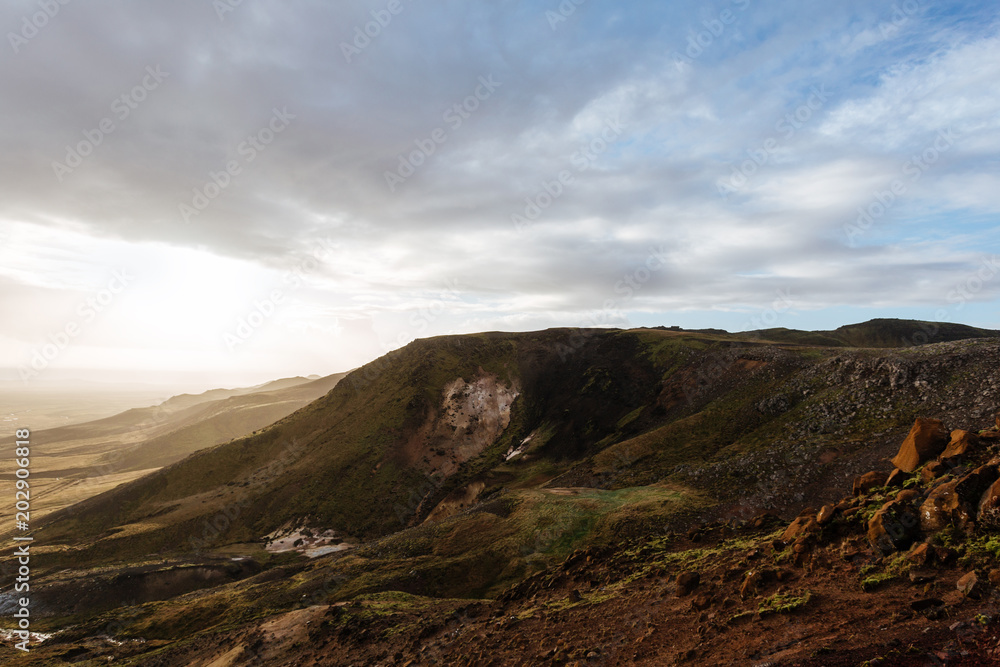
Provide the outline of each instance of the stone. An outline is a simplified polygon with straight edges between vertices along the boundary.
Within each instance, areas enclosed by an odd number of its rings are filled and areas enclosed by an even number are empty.
[[[950,439],[950,434],[944,426],[942,420],[917,418],[910,431],[892,462],[896,467],[905,472],[912,473],[925,462],[936,457],[945,450]]]
[[[959,579],[956,585],[957,590],[967,597],[973,599],[979,599],[985,591],[985,586],[980,580],[976,572],[973,571],[968,573]]]
[[[804,536],[799,538],[794,542],[792,550],[795,554],[812,553],[812,545],[808,537]]]
[[[1000,479],[991,485],[984,493],[979,501],[978,510],[978,524],[982,527],[989,529],[996,530],[1000,529]]]
[[[979,439],[977,435],[968,431],[962,430],[953,430],[950,435],[950,440],[946,448],[939,457],[944,460],[966,455],[979,443]]]
[[[836,513],[836,508],[832,505],[824,505],[820,510],[816,517],[816,521],[821,527],[827,524],[832,520]]]
[[[740,597],[745,600],[756,595],[758,587],[763,583],[763,575],[761,571],[757,570],[753,570],[748,572],[740,589]]]
[[[1000,587],[1000,569],[992,569],[988,574],[988,579],[991,585],[996,587]]]
[[[884,485],[888,478],[887,474],[875,471],[873,471],[856,478],[853,484],[853,496],[859,496],[868,493],[871,489],[879,487]]]
[[[979,467],[965,475],[960,479],[941,484],[933,489],[920,508],[920,527],[926,532],[938,532],[951,523],[966,531],[973,526],[983,496],[998,479],[998,473],[995,467],[987,465]]]
[[[892,488],[897,488],[902,487],[905,482],[909,477],[909,475],[898,468],[894,468],[885,482],[885,486]]]
[[[676,593],[678,597],[685,597],[693,592],[698,586],[700,582],[700,575],[698,572],[691,571],[678,574],[676,581]]]
[[[932,461],[924,466],[921,472],[921,479],[924,483],[928,483],[944,475],[948,470],[947,466],[939,461]]]
[[[933,560],[933,551],[931,547],[928,543],[924,542],[917,545],[907,555],[907,559],[919,567],[928,565]]]
[[[802,536],[820,531],[820,527],[816,520],[816,514],[813,510],[811,514],[800,514],[786,529],[780,538],[783,543],[790,543]]]
[[[869,521],[867,535],[869,542],[873,548],[886,555],[894,551],[906,549],[912,544],[918,534],[920,525],[920,516],[912,503],[893,500],[884,504]]]

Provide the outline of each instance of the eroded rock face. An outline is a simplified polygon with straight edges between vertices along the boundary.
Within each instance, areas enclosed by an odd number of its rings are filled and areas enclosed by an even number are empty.
[[[404,452],[409,464],[423,467],[432,475],[451,476],[461,464],[477,456],[497,440],[510,423],[511,407],[520,393],[516,387],[508,385],[491,375],[484,375],[470,382],[458,377],[445,387],[440,406],[428,418],[413,438],[407,444]]]
[[[939,455],[948,445],[950,438],[950,434],[940,420],[918,418],[891,463],[904,472],[913,472],[925,462]]]

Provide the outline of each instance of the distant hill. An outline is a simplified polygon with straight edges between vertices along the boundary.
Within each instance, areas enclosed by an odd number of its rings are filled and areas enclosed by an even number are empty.
[[[279,380],[251,388],[213,390],[197,395],[179,395],[152,407],[131,409],[114,416],[90,422],[32,432],[32,474],[40,500],[33,504],[33,513],[38,516],[96,494],[181,459],[199,450],[244,436],[278,421],[331,391],[345,374],[338,374],[314,380],[299,377]],[[0,474],[10,472],[12,459],[0,460]],[[12,447],[13,437],[0,439],[0,447]]]
[[[768,329],[735,334],[742,337],[814,346],[872,348],[894,348],[970,339],[1000,338],[1000,331],[977,328],[961,324],[898,319],[874,319],[867,322],[843,326],[833,331],[805,331],[782,328]]]

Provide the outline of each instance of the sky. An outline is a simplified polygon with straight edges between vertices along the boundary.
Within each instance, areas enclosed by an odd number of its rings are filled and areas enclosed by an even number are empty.
[[[0,9],[0,184],[0,380],[27,386],[62,379],[171,382],[206,388],[349,370],[420,337],[464,332],[604,326],[828,329],[881,316],[947,321],[1000,329],[1000,9],[992,2],[722,0],[701,2],[562,0],[193,1],[9,0]]]

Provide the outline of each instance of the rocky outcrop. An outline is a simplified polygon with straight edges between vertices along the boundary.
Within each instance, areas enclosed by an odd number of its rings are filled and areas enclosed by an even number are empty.
[[[914,542],[920,531],[920,517],[915,503],[919,498],[919,493],[911,490],[904,490],[898,494],[896,498],[884,504],[869,521],[867,537],[873,548],[886,555],[894,551],[906,549]]]
[[[983,495],[998,478],[997,468],[986,464],[959,479],[941,483],[932,490],[920,508],[920,530],[930,533],[939,531],[952,524],[964,530],[970,529],[974,524]]]
[[[977,435],[964,430],[955,430],[951,432],[949,443],[940,457],[943,461],[960,457],[965,455],[977,445],[978,445],[979,439]]]
[[[943,452],[949,443],[950,435],[941,420],[918,418],[892,461],[896,467],[906,472],[913,472],[925,462],[931,460]]]

